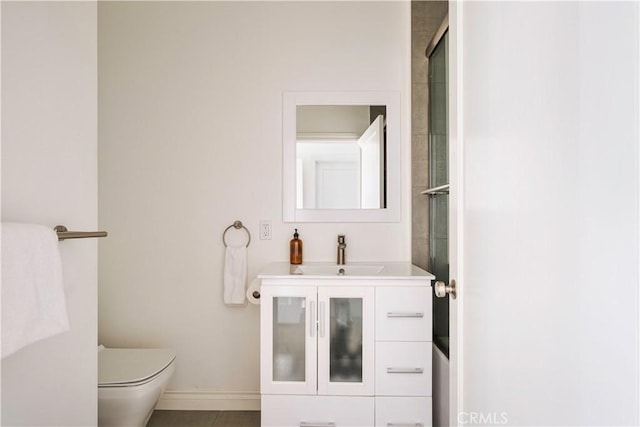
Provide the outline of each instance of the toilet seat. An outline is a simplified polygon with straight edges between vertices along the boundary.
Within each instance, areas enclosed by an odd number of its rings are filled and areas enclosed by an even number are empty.
[[[131,387],[141,385],[150,382],[171,365],[175,359],[176,355],[175,350],[171,349],[145,349],[105,348],[101,346],[98,353],[98,388],[111,387]]]

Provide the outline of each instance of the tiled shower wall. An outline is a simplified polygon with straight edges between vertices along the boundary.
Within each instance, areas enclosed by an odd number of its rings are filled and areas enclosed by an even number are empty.
[[[425,54],[426,47],[438,28],[448,9],[448,1],[412,1],[411,5],[412,89],[412,263],[424,269],[428,269],[428,197],[419,193],[427,189],[428,181],[428,145],[427,60]]]

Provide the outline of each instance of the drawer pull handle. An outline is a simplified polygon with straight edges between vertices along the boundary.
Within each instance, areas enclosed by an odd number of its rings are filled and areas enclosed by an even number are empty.
[[[336,426],[335,422],[309,422],[303,421],[298,425],[301,427],[334,427]]]
[[[388,312],[387,315],[388,318],[422,318],[424,317],[424,313],[420,312]]]
[[[387,373],[392,374],[421,374],[425,371],[424,370],[423,368],[398,368],[391,367],[387,368]]]
[[[387,426],[388,427],[423,427],[425,426],[421,423],[415,422],[417,423],[396,423],[390,422],[386,424]]]

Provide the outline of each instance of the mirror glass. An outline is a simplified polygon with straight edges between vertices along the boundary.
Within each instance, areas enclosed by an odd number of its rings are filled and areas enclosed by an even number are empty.
[[[399,129],[399,94],[394,92],[287,92],[284,97],[283,134],[284,222],[316,222],[345,221],[392,222],[399,221],[399,152],[400,148]]]
[[[301,105],[296,107],[296,209],[382,209],[386,208],[385,141],[385,128],[386,106],[352,105]]]

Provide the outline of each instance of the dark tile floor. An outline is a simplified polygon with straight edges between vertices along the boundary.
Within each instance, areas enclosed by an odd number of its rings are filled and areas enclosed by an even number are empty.
[[[260,411],[185,411],[155,410],[146,426],[149,427],[260,427]]]

